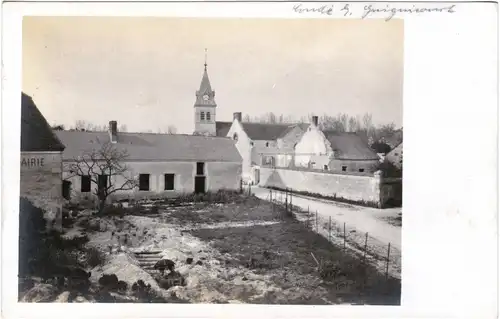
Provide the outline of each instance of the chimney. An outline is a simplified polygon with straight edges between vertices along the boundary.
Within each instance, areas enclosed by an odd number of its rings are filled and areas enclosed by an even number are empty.
[[[242,113],[240,112],[236,112],[234,113],[233,114],[233,119],[235,119],[239,121],[240,123],[242,120]]]
[[[117,121],[109,121],[109,129],[110,139],[112,143],[116,143],[117,141]]]
[[[315,124],[313,125],[318,126],[318,116],[312,116],[312,124]]]

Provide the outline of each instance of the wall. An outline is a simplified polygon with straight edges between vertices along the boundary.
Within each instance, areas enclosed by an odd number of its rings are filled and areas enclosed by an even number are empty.
[[[384,206],[402,206],[402,178],[385,178],[381,186],[381,201]]]
[[[238,140],[235,143],[235,145],[242,158],[242,178],[246,181],[252,180],[251,164],[252,160],[252,148],[251,141],[243,129],[240,123],[236,119],[228,132],[228,137],[233,138],[235,132],[238,136]]]
[[[195,109],[195,132],[202,133],[208,133],[212,135],[216,135],[216,107],[204,106],[205,107],[196,106]],[[200,115],[201,112],[204,112],[205,116],[205,120],[201,122]],[[210,121],[206,121],[206,116],[207,112],[210,112]]]
[[[403,144],[401,143],[390,152],[386,155],[386,159],[393,163],[396,167],[401,168],[402,164],[403,146]]]
[[[319,172],[314,172],[302,170],[261,168],[261,186],[269,187],[290,188],[297,191],[309,192],[331,197],[335,196],[355,201],[363,201],[377,203],[381,203],[380,187],[381,181],[380,175],[364,176],[347,175]]]
[[[293,152],[295,145],[298,143],[305,132],[297,125],[283,137],[278,139],[278,146],[280,150],[284,150],[286,151]]]
[[[34,205],[47,211],[49,219],[55,219],[58,227],[60,225],[62,214],[62,204],[63,200],[62,195],[62,156],[61,152],[21,152],[20,179],[20,196],[28,198]]]
[[[308,129],[302,136],[300,140],[295,147],[295,166],[308,167],[310,161],[312,161],[312,154],[316,155],[314,161],[320,162],[320,168],[322,168],[324,164],[328,164],[327,159],[319,159],[318,155],[322,155],[326,158],[328,158],[332,155],[332,151],[329,143],[324,136],[324,135],[315,125],[311,125]]]
[[[150,174],[150,191],[140,191],[137,189],[117,192],[113,197],[118,199],[131,197],[136,198],[159,197],[174,197],[180,194],[194,192],[194,177],[196,174],[196,162],[126,162],[129,169],[129,176],[133,176],[138,179],[139,174]],[[220,189],[227,189],[238,190],[240,187],[241,163],[213,162],[205,162],[206,191],[216,191]],[[81,193],[81,178],[77,176],[69,178],[72,184],[72,190],[71,199],[77,201],[86,198],[92,198],[97,186],[93,182],[91,193]],[[164,175],[170,173],[175,174],[173,191],[164,190]],[[118,176],[116,176],[113,183],[118,187],[122,186],[126,179]],[[66,178],[70,175],[67,168],[70,163],[64,162],[65,169],[64,176]]]
[[[365,172],[373,173],[378,170],[380,164],[380,160],[347,160],[333,159],[328,163],[330,171],[337,172],[342,172],[342,166],[346,166],[346,172],[359,172],[359,169],[364,169]]]

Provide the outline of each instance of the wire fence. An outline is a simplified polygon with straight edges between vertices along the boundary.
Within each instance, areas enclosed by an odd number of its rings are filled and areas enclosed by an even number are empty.
[[[390,243],[384,243],[372,236],[367,232],[360,232],[350,225],[344,222],[339,222],[335,220],[330,216],[309,208],[300,207],[294,204],[294,197],[297,196],[288,189],[282,191],[270,189],[266,200],[272,203],[273,211],[277,210],[276,206],[283,208],[285,214],[292,215],[307,228],[323,236],[331,243],[342,249],[346,253],[353,253],[362,259],[363,262],[371,262],[381,271],[385,274],[386,278],[390,276],[400,278],[401,268],[401,252]],[[248,195],[252,194],[252,188],[248,187]]]

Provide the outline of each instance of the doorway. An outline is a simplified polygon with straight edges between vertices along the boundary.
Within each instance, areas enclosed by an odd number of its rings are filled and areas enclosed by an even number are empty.
[[[62,187],[62,195],[64,199],[69,200],[70,200],[71,188],[71,182],[66,180],[63,180]]]
[[[258,185],[260,182],[260,170],[259,168],[255,168],[254,171],[254,177],[255,185]]]
[[[197,194],[201,193],[205,193],[205,185],[206,177],[204,176],[195,176],[195,193]]]

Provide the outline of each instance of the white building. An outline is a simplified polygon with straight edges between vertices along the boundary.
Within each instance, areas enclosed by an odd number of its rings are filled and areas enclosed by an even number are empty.
[[[380,157],[355,133],[340,133],[328,131],[323,131],[318,128],[318,117],[313,115],[312,122],[295,147],[295,166],[312,169],[316,169],[335,172],[356,173],[372,173],[376,171],[380,163]]]
[[[63,164],[64,170],[63,177],[71,182],[72,198],[90,197],[97,192],[98,183],[91,183],[91,176],[75,176],[74,172],[70,171],[71,164],[76,162],[80,157],[100,149],[111,142],[113,149],[120,152],[125,151],[128,155],[122,163],[128,168],[123,177],[117,176],[110,176],[104,172],[99,173],[100,180],[106,188],[110,182],[120,186],[127,179],[135,179],[140,184],[135,189],[119,191],[115,194],[114,198],[169,197],[173,197],[185,193],[195,193],[211,192],[224,189],[237,191],[240,187],[241,173],[241,158],[231,139],[218,137],[175,134],[134,133],[120,132],[116,130],[117,125],[116,121],[110,121],[110,132],[60,131],[56,132],[57,136],[67,146],[63,153]]]

